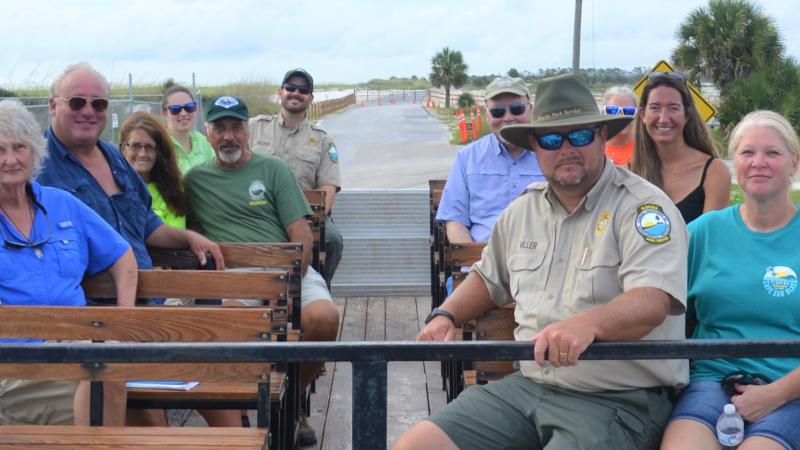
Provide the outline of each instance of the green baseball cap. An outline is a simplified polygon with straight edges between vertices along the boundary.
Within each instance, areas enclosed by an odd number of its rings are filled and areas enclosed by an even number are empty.
[[[620,132],[633,120],[633,116],[607,115],[600,112],[594,97],[583,79],[573,74],[567,74],[544,79],[538,85],[530,124],[522,124],[505,126],[500,130],[500,134],[507,142],[522,148],[530,148],[529,136],[550,129],[580,125],[607,125],[607,139],[610,139]]]
[[[249,113],[246,104],[241,100],[235,97],[226,95],[218,98],[214,101],[208,109],[206,115],[206,122],[213,122],[222,118],[230,117],[245,121],[249,120]]]
[[[298,76],[305,78],[308,84],[310,91],[313,92],[313,79],[311,75],[305,70],[301,68],[297,68],[291,70],[286,73],[283,79],[282,85],[288,82],[291,77]]]
[[[486,88],[484,94],[484,98],[488,100],[504,93],[510,93],[516,95],[523,96],[530,99],[530,93],[526,83],[522,78],[514,78],[505,76],[501,76],[494,79]]]

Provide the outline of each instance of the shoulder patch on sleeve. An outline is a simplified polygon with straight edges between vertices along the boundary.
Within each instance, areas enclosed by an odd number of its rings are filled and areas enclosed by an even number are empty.
[[[640,205],[637,209],[637,214],[635,220],[635,226],[638,233],[643,237],[645,241],[651,244],[662,244],[670,241],[670,234],[672,226],[670,219],[659,205],[654,203],[647,203]]]
[[[338,151],[334,143],[330,142],[327,150],[328,156],[330,160],[332,163],[337,164],[339,161]]]

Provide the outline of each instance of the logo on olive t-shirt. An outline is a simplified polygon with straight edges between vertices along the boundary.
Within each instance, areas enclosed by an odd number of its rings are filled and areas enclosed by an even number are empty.
[[[259,206],[266,205],[265,194],[266,190],[265,185],[262,180],[255,180],[250,183],[249,188],[249,195],[251,200],[249,203],[250,206]]]

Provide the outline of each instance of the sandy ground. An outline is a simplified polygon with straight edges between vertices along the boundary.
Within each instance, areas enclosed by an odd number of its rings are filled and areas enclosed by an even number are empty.
[[[418,104],[353,107],[323,119],[318,123],[334,139],[339,153],[342,176],[342,188],[347,189],[416,188],[426,188],[429,179],[447,177],[455,154],[459,147],[448,144],[449,134],[445,126]]]

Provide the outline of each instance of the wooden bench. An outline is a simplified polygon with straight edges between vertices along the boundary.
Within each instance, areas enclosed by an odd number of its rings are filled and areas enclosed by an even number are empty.
[[[322,275],[325,258],[325,227],[326,215],[325,211],[326,193],[324,190],[304,190],[304,193],[313,213],[310,223],[314,238],[312,252],[312,257],[311,266]]]
[[[0,448],[40,449],[183,448],[206,449],[217,448],[262,449],[269,447],[269,392],[271,365],[262,363],[136,363],[91,361],[91,364],[41,363],[19,363],[6,356],[0,364],[0,377],[12,379],[79,380],[102,382],[133,380],[174,380],[219,383],[245,383],[257,385],[259,417],[267,418],[260,428],[220,428],[53,426],[22,425],[0,426]],[[187,308],[179,314],[170,307],[36,307],[4,306],[0,309],[0,336],[31,339],[142,342],[261,342],[270,340],[274,327],[271,308]],[[102,423],[102,404],[95,396],[91,413],[94,426]],[[231,274],[243,284],[253,273]],[[181,274],[169,274],[171,281],[182,278]],[[217,278],[217,273],[196,273]]]
[[[441,269],[441,265],[443,258],[443,250],[447,243],[445,223],[436,220],[436,216],[443,192],[446,180],[429,180],[429,240],[431,275],[431,286],[432,308],[436,308],[444,301],[446,294],[445,281]]]
[[[301,282],[301,265],[303,249],[302,244],[292,243],[218,243],[224,258],[226,267],[233,269],[255,267],[270,270],[285,270],[289,272],[289,287],[287,296],[279,296],[275,302],[268,301],[268,305],[289,316],[289,329],[287,333],[278,336],[278,340],[296,341],[302,339],[300,318],[301,306],[300,290]],[[279,422],[279,426],[273,426],[274,431],[273,444],[275,448],[293,448],[299,420],[299,406],[303,398],[299,385],[299,367],[297,363],[285,364],[277,364],[272,377],[273,422]],[[147,248],[155,266],[173,269],[200,269],[200,263],[191,251],[154,248]],[[243,386],[219,387],[211,386],[212,391],[203,394],[210,398],[221,396],[235,403],[229,403],[237,409],[252,409],[255,398],[252,384]],[[143,391],[132,393],[132,399],[144,401],[144,396],[150,394]],[[157,396],[164,400],[165,394],[161,393]]]

